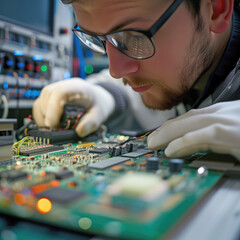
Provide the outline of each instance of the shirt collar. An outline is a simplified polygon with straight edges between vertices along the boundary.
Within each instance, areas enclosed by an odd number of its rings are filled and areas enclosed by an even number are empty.
[[[233,15],[232,28],[232,29],[229,41],[221,59],[216,69],[211,76],[210,76],[205,88],[204,89],[198,98],[192,106],[192,108],[197,108],[202,101],[213,92],[216,88],[227,76],[234,68],[235,67],[240,56],[240,17],[238,12],[234,11]]]

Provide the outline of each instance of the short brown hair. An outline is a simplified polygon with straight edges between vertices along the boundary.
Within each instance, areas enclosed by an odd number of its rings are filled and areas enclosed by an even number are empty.
[[[198,15],[199,14],[200,6],[200,1],[202,0],[185,0],[190,7],[194,10],[195,15]],[[62,3],[66,4],[70,4],[76,1],[77,0],[61,0],[62,2]]]

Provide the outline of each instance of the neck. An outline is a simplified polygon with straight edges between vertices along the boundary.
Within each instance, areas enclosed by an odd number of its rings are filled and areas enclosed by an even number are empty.
[[[214,72],[220,61],[221,60],[228,43],[230,38],[232,27],[232,22],[224,32],[216,34],[217,33],[212,33],[212,35],[211,39],[212,39],[211,43],[213,47],[214,51],[214,57],[211,65],[209,69],[208,68],[204,74],[200,77],[194,86],[194,90],[195,89],[201,92],[202,92],[204,88],[205,88],[209,78],[213,72]]]

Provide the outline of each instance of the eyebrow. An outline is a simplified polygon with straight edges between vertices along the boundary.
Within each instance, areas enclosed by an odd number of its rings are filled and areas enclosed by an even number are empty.
[[[117,25],[118,26],[115,26],[109,30],[106,34],[100,34],[102,35],[106,35],[116,31],[120,30],[126,26],[136,21],[139,18],[133,18],[129,19],[126,21]],[[77,22],[77,26],[81,28],[81,29],[87,33],[95,35],[99,35],[99,34],[92,32],[89,31],[84,28],[79,24]]]

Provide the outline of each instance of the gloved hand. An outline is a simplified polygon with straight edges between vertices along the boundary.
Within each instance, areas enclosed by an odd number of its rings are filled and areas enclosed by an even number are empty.
[[[110,115],[113,111],[115,107],[115,101],[112,95],[102,87],[92,84],[86,81],[77,78],[61,81],[49,85],[43,88],[39,97],[34,103],[33,108],[33,115],[34,119],[38,126],[57,127],[62,114],[63,110],[65,104],[71,102],[77,103],[81,106],[85,107],[88,111],[81,119],[76,128],[76,132],[77,132],[79,136],[83,137],[96,130]]]
[[[217,153],[224,153],[233,155],[240,161],[240,100],[228,102],[218,103],[208,107],[200,109],[192,110],[174,119],[168,121],[148,136],[148,148],[155,150],[166,147],[165,152],[166,156],[171,157],[179,157],[191,154],[200,151],[210,150]]]

